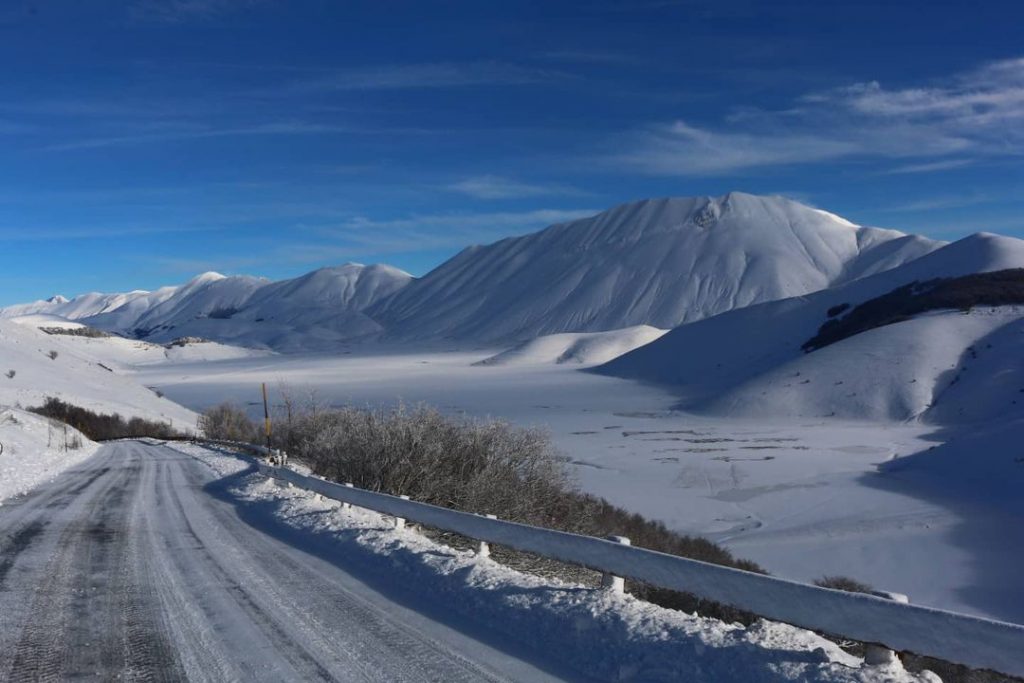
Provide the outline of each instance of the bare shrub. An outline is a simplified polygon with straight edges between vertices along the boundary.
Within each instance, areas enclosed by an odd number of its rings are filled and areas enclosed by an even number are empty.
[[[51,350],[47,353],[47,357],[48,357],[52,360],[56,360],[56,359],[59,355],[59,353],[55,350]]]
[[[81,327],[40,327],[39,329],[43,332],[50,335],[56,335],[73,336],[91,338],[108,338],[113,336],[111,333],[87,326]]]
[[[815,586],[850,592],[865,593],[871,594],[875,589],[871,586],[846,576],[835,575],[837,576],[824,576],[814,581]]]
[[[230,403],[226,402],[208,409],[199,417],[198,428],[207,438],[254,443],[258,442],[260,438],[260,430],[256,423],[250,419],[244,410]]]
[[[16,371],[12,369],[9,369],[5,374],[8,379],[13,379],[16,375]]]
[[[42,406],[27,408],[32,412],[58,421],[75,428],[90,439],[98,441],[112,439],[137,437],[172,438],[181,435],[167,423],[134,417],[126,421],[120,414],[101,414],[63,401],[54,397],[48,397]]]

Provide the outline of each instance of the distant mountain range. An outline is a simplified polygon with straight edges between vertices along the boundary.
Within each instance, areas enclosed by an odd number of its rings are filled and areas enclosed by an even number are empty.
[[[226,343],[285,351],[332,349],[345,342],[381,334],[383,328],[361,311],[376,301],[406,286],[413,279],[409,274],[386,265],[346,264],[317,270],[294,279],[275,282],[250,276],[225,276],[211,272],[202,274],[180,286],[163,288],[154,292],[137,291],[124,294],[86,294],[70,300],[58,296],[47,300],[0,309],[0,317],[12,318],[42,314],[58,316],[101,329],[148,341],[165,342],[184,337],[200,337]]]
[[[592,217],[551,226],[536,233],[466,249],[419,280],[391,266],[351,264],[321,269],[291,280],[273,282],[260,278],[206,273],[178,287],[113,294],[87,294],[68,300],[61,297],[0,309],[0,318],[42,314],[58,316],[129,336],[160,342],[188,336],[282,351],[329,350],[347,342],[381,339],[399,343],[440,340],[473,344],[513,344],[552,333],[604,331],[643,325],[666,329],[753,304],[807,294],[900,266],[942,247],[942,242],[889,230],[860,227],[831,214],[784,198],[733,193],[720,197],[652,199],[621,205]]]

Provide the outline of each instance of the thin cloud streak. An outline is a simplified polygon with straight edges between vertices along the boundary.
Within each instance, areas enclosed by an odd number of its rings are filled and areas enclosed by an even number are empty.
[[[445,248],[459,248],[474,244],[487,243],[513,235],[535,230],[554,224],[591,216],[598,212],[593,209],[563,210],[555,209],[542,209],[533,211],[457,214],[419,215],[401,219],[377,220],[358,216],[338,225],[309,229],[326,239],[322,241],[286,246],[279,252],[286,261],[299,264],[376,255],[402,253]]]
[[[924,172],[954,168],[986,158],[1024,155],[1024,58],[991,63],[969,72],[953,75],[938,85],[890,90],[875,81],[804,95],[782,111],[742,111],[725,119],[723,127],[700,127],[681,120],[636,131],[619,141],[620,152],[609,155],[608,163],[623,163],[640,172],[656,175],[718,175],[753,169],[848,159],[924,159],[957,155],[956,159],[939,159],[931,163],[903,164],[892,172]]]
[[[568,74],[545,69],[534,68],[499,62],[439,62],[367,66],[339,69],[319,77],[297,81],[261,91],[260,95],[276,97],[291,97],[297,94],[306,94],[369,90],[390,90],[452,88],[499,85],[525,85],[567,79]]]
[[[588,194],[579,189],[557,184],[534,184],[522,182],[499,176],[487,174],[468,178],[446,186],[446,189],[480,199],[489,200],[523,198],[554,195],[569,196],[579,196]]]

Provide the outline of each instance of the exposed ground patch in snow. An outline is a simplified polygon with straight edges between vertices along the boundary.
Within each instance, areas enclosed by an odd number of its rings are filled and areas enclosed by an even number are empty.
[[[395,531],[383,516],[359,508],[343,512],[334,501],[316,501],[312,494],[296,489],[284,490],[257,474],[241,478],[234,492],[248,504],[270,508],[281,521],[297,533],[341,544],[353,563],[374,568],[385,581],[411,587],[445,607],[504,631],[509,637],[539,652],[554,656],[584,673],[601,680],[685,680],[916,681],[936,678],[909,674],[898,667],[867,667],[829,641],[804,630],[763,620],[748,628],[665,609],[629,597],[526,575],[470,553],[439,545],[410,529]],[[225,476],[239,473],[246,467],[237,460],[198,446],[175,444],[176,448],[198,457]]]

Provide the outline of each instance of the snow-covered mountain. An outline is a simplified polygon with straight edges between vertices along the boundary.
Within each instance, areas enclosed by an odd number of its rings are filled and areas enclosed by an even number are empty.
[[[597,369],[606,374],[674,386],[688,409],[727,415],[820,417],[825,416],[890,420],[922,419],[945,423],[1024,416],[1024,376],[1018,364],[1024,348],[1024,306],[1014,305],[937,308],[917,315],[891,317],[891,324],[873,327],[808,352],[803,348],[829,319],[841,321],[861,305],[909,284],[1024,267],[1024,240],[982,233],[967,237],[895,269],[809,295],[752,306],[679,327],[654,342],[622,356]]]
[[[831,214],[782,198],[733,193],[717,198],[677,198],[648,200],[622,205],[589,218],[555,225],[536,233],[469,248],[393,296],[366,310],[395,339],[451,338],[478,341],[519,341],[553,333],[610,330],[645,324],[664,329],[756,303],[805,294],[898,266],[938,248],[942,243],[890,230],[859,227]]]
[[[386,265],[351,264],[324,268],[293,279],[275,282],[250,276],[225,276],[212,272],[204,273],[177,287],[167,287],[151,292],[137,291],[126,294],[88,294],[68,300],[63,297],[0,309],[0,318],[23,318],[27,316],[48,316],[55,320],[66,319],[127,336],[163,343],[183,337],[198,337],[232,344],[286,350],[334,349],[338,343],[379,333],[382,328],[361,311],[380,299],[392,295],[413,280],[409,274]]]
[[[104,294],[93,292],[77,296],[70,300],[57,294],[49,299],[15,305],[0,309],[0,318],[10,318],[36,314],[47,314],[73,320],[105,314],[129,306],[136,307],[141,303],[148,306],[173,294],[175,288],[166,288],[153,292],[139,290],[123,293]]]

